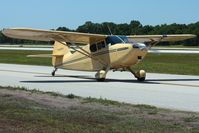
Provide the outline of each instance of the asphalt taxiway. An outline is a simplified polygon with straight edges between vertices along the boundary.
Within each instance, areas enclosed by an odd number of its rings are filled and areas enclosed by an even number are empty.
[[[136,80],[130,72],[114,72],[110,71],[107,76],[107,82],[97,82],[94,78],[95,73],[91,72],[70,71],[66,70],[58,70],[56,77],[52,77],[50,74],[53,69],[52,67],[39,66],[23,65],[4,64],[0,64],[0,86],[21,86],[25,87],[29,89],[37,89],[43,91],[50,91],[57,92],[63,94],[74,94],[79,96],[86,97],[104,98],[118,101],[123,102],[135,104],[144,104],[153,105],[159,107],[175,109],[179,110],[192,111],[199,112],[199,76],[172,75],[168,74],[158,74],[148,73],[146,82],[141,83],[136,81]]]

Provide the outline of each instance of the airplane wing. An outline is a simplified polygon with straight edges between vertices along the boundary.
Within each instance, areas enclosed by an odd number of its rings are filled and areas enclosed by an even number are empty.
[[[71,32],[60,31],[46,30],[30,29],[24,28],[16,28],[12,29],[3,29],[2,33],[7,36],[12,38],[21,39],[31,40],[44,41],[55,41],[75,43],[86,44],[101,40],[106,38],[107,36],[108,35],[92,34],[87,33]]]
[[[13,29],[3,29],[2,33],[7,36],[12,38],[21,39],[31,40],[44,41],[55,41],[75,43],[86,44],[98,41],[105,39],[108,35],[94,34],[87,33],[71,32],[60,31],[46,30],[31,29],[23,28],[15,28]],[[178,35],[135,35],[127,36],[129,39],[129,41],[136,42],[154,42],[173,41],[180,41],[193,38],[197,36],[196,35],[188,34],[180,34]]]
[[[168,42],[181,41],[193,38],[197,37],[195,36],[197,35],[189,34],[176,34],[174,35],[135,35],[127,36],[129,40],[129,41],[136,42],[144,43],[145,42]]]

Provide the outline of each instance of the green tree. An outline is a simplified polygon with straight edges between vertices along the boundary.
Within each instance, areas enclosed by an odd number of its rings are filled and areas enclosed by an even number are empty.
[[[131,34],[133,35],[137,35],[142,34],[142,30],[140,29],[142,29],[142,25],[139,21],[135,20],[132,20],[130,23],[129,27],[131,30]]]
[[[136,20],[132,20],[129,24],[125,23],[121,24],[116,24],[112,22],[94,23],[90,21],[85,22],[83,25],[79,26],[76,30],[72,30],[68,28],[64,27],[59,27],[55,30],[62,31],[73,31],[87,33],[92,33],[103,34],[110,35],[108,34],[121,35],[140,35],[159,34],[196,34],[197,36],[197,38],[196,39],[188,40],[182,42],[178,42],[174,44],[194,45],[199,45],[199,22],[194,23],[186,25],[187,24],[175,24],[177,23],[169,24],[170,25],[166,24],[158,25],[154,26],[148,25],[143,26],[140,22]],[[44,42],[32,41],[27,41],[15,39],[8,38],[6,37],[1,33],[0,34],[0,43],[22,44],[25,43],[42,43]],[[164,45],[167,44],[172,44],[174,43],[164,43]]]
[[[73,31],[68,28],[64,27],[59,27],[55,30],[60,31]]]

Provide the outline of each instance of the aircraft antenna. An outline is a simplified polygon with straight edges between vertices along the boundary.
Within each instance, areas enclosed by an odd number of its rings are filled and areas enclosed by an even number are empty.
[[[108,31],[109,29],[109,34],[112,35],[113,35],[111,30],[109,26],[110,25],[107,25]]]

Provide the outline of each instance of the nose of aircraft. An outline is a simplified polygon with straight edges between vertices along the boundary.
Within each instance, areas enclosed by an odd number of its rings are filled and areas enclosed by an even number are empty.
[[[142,51],[147,50],[147,48],[145,44],[143,43],[133,43],[132,47],[136,49],[140,49]]]

